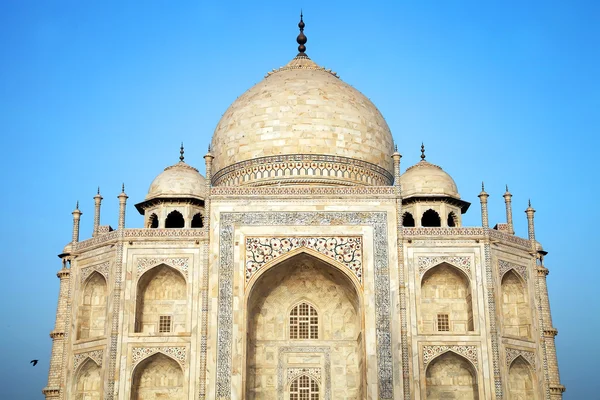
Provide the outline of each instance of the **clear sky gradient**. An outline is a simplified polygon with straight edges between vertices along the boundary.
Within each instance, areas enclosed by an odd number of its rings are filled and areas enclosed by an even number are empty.
[[[567,400],[598,399],[600,388],[596,365],[600,355],[596,339],[600,326],[597,262],[599,206],[600,46],[599,1],[421,1],[417,2],[317,1],[222,2],[214,1],[6,1],[0,2],[0,125],[2,229],[0,235],[5,270],[0,285],[2,308],[0,379],[3,399],[42,399],[41,390],[46,384],[59,281],[55,274],[61,265],[57,256],[71,237],[72,211],[78,199],[83,210],[81,239],[91,237],[94,196],[99,185],[103,196],[102,223],[117,226],[118,194],[123,181],[129,196],[127,227],[142,227],[142,218],[132,206],[143,199],[152,179],[165,167],[178,161],[180,141],[185,143],[187,161],[204,172],[203,159],[214,128],[229,104],[272,69],[284,65],[295,56],[298,14],[304,8],[308,55],[320,65],[331,68],[375,103],[386,118],[403,158],[403,169],[418,161],[420,143],[425,142],[428,161],[441,165],[456,180],[462,198],[473,203],[463,222],[470,227],[480,225],[478,195],[483,180],[490,195],[490,223],[504,222],[504,184],[512,191],[517,235],[527,237],[525,210],[529,197],[536,211],[536,236],[548,251],[549,285],[561,373]],[[33,358],[41,360],[35,368],[28,363]]]

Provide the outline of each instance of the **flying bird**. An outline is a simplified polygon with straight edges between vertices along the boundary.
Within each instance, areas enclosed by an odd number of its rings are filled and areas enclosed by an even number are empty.
[[[30,363],[33,364],[34,367],[38,362],[38,360],[34,360],[36,359],[30,361]]]

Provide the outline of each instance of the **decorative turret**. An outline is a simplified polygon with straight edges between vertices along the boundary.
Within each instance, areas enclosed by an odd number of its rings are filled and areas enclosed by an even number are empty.
[[[124,188],[124,182],[122,185],[122,190],[118,197],[119,201],[119,212],[118,229],[120,230],[125,228],[125,220],[126,206],[126,202],[128,197],[125,193]]]
[[[100,194],[100,188],[98,187],[97,193],[94,197],[95,206],[94,221],[94,226],[92,236],[94,237],[98,235],[98,232],[100,224],[100,220],[101,202],[103,198]]]
[[[205,178],[199,173],[197,169],[189,165],[185,161],[184,147],[182,142],[179,152],[179,162],[166,168],[162,173],[157,176],[151,184],[146,198],[143,202],[136,204],[136,208],[145,218],[145,228],[197,228],[203,226],[204,208],[204,203],[207,191]]]
[[[460,198],[456,184],[450,175],[443,171],[441,167],[426,161],[425,146],[421,144],[421,161],[407,169],[400,179],[404,216],[404,226],[431,227],[455,227],[460,226],[461,222],[460,216],[468,210],[470,204]]]
[[[73,218],[72,240],[73,243],[77,243],[79,240],[80,218],[83,213],[79,210],[79,202],[77,201],[76,205],[76,209],[72,212]]]
[[[488,198],[489,196],[487,192],[485,192],[484,184],[482,181],[482,189],[479,195],[477,196],[480,198],[481,208],[482,227],[487,228],[489,227],[488,210],[487,204],[488,202]]]
[[[506,190],[503,196],[505,200],[506,211],[507,229],[509,234],[514,235],[514,231],[512,213],[512,195],[509,191],[508,189],[508,185],[506,185]]]

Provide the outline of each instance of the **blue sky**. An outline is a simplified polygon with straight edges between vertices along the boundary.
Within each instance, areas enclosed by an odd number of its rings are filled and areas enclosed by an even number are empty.
[[[597,174],[600,116],[600,47],[599,2],[588,1],[521,1],[323,2],[200,2],[24,1],[0,2],[0,136],[3,225],[0,235],[5,266],[0,291],[3,307],[0,375],[5,399],[40,399],[46,381],[58,287],[58,257],[71,235],[71,212],[79,199],[83,213],[82,238],[90,237],[93,218],[93,197],[99,185],[104,198],[101,223],[116,226],[120,185],[124,181],[129,198],[127,227],[143,225],[132,204],[142,200],[152,179],[165,167],[177,161],[180,141],[186,145],[186,160],[204,171],[202,158],[218,120],[230,103],[274,68],[286,64],[295,54],[299,8],[304,8],[308,55],[320,65],[331,68],[375,103],[386,118],[407,167],[418,161],[420,143],[425,142],[428,160],[440,165],[456,179],[462,197],[473,204],[463,221],[466,226],[481,223],[477,196],[483,179],[490,194],[490,223],[504,222],[503,185],[508,184],[513,194],[516,234],[527,236],[525,210],[529,197],[536,209],[536,235],[548,252],[549,284],[562,380],[567,387],[565,399],[593,399],[600,390],[595,372],[599,351],[593,337],[600,330],[599,297],[592,248],[597,245],[600,185]],[[28,365],[32,358],[41,359],[37,367]]]

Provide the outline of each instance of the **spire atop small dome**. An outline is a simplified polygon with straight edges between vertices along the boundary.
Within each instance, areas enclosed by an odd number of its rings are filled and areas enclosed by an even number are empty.
[[[421,150],[421,157],[420,155],[421,161],[425,161],[426,158],[425,153],[425,148],[423,143],[422,141]]]
[[[298,49],[299,53],[298,53],[297,57],[307,57],[305,53],[306,49],[307,38],[304,34],[304,30],[305,24],[303,21],[303,15],[301,10],[300,21],[298,25],[300,32],[298,36],[297,37],[297,43],[299,44]]]
[[[180,151],[180,156],[179,158],[180,162],[184,162],[184,149],[183,142],[181,142]]]

